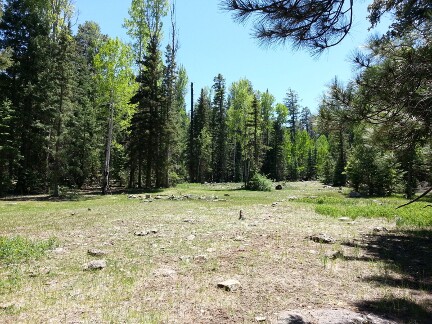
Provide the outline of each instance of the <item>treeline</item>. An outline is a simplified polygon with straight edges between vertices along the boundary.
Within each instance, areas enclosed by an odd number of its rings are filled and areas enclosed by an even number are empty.
[[[289,89],[284,103],[276,103],[274,96],[268,92],[255,91],[250,81],[242,79],[227,88],[223,76],[219,74],[214,79],[214,83],[211,89],[202,89],[192,112],[189,146],[189,179],[194,182],[218,182],[231,181],[248,183],[253,174],[260,173],[276,181],[289,180],[310,180],[320,178],[331,178],[329,167],[329,144],[326,136],[319,136],[313,124],[314,118],[308,108],[300,106],[298,96],[295,91]]]
[[[353,58],[360,71],[353,81],[343,85],[335,80],[321,100],[318,114],[314,116],[307,107],[302,107],[296,92],[289,88],[283,103],[277,103],[269,91],[257,91],[246,78],[228,85],[221,74],[215,76],[211,87],[197,90],[191,109],[187,113],[185,98],[189,85],[186,71],[177,61],[178,43],[174,18],[175,8],[165,0],[132,0],[128,18],[124,24],[132,41],[130,46],[103,34],[95,22],[86,22],[73,33],[71,27],[74,11],[70,0],[6,0],[3,4],[0,26],[0,194],[42,192],[59,195],[61,186],[77,188],[98,186],[106,194],[112,184],[134,188],[157,188],[171,186],[183,181],[200,182],[244,182],[246,187],[254,176],[260,174],[277,181],[318,180],[336,186],[350,184],[357,191],[371,195],[384,195],[403,190],[410,198],[420,180],[430,182],[432,161],[431,140],[431,84],[432,58],[430,29],[417,27],[370,41],[369,51]],[[169,44],[162,50],[164,38],[162,23],[170,16]]]
[[[12,191],[22,194],[47,191],[58,196],[60,186],[80,188],[84,186],[101,186],[104,194],[108,191],[110,182],[117,181],[120,185],[158,187],[170,186],[170,174],[176,174],[178,178],[186,179],[186,169],[181,163],[188,122],[184,101],[187,82],[186,71],[176,63],[177,43],[175,21],[171,22],[170,44],[162,51],[162,21],[170,9],[167,1],[132,1],[128,18],[124,24],[133,42],[130,46],[103,34],[95,22],[87,22],[79,26],[75,35],[71,29],[74,12],[72,0],[7,0],[1,2],[0,47],[0,193],[4,194]]]

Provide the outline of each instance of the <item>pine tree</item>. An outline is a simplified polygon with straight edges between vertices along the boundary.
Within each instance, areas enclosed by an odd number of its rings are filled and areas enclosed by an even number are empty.
[[[299,113],[298,96],[296,92],[289,88],[286,95],[285,102],[284,102],[287,107],[288,111],[288,122],[290,133],[290,138],[292,145],[291,159],[289,167],[289,178],[295,181],[299,179],[299,167],[298,154],[297,150],[298,146],[296,142],[297,138],[298,127],[299,117]]]
[[[194,167],[192,177],[196,182],[204,182],[210,179],[211,171],[211,156],[212,140],[210,128],[211,110],[211,102],[208,89],[202,89],[195,109],[193,129],[194,138],[192,143],[193,147],[194,156],[190,157],[196,161],[192,164]]]
[[[138,167],[137,187],[142,187],[142,180],[144,176],[146,188],[150,188],[155,185],[156,167],[160,152],[158,132],[160,131],[161,119],[161,112],[163,96],[161,82],[163,75],[161,53],[159,49],[159,38],[155,36],[150,39],[141,71],[137,80],[140,85],[138,91],[132,99],[132,103],[137,104],[137,111],[133,117],[131,127],[131,135],[129,151],[131,172],[131,179],[134,178],[133,173],[135,167]]]
[[[10,103],[10,107],[16,117],[12,126],[13,131],[14,145],[19,152],[20,158],[17,165],[13,171],[17,178],[16,191],[20,193],[26,193],[38,189],[42,189],[46,186],[47,174],[47,155],[49,131],[51,121],[49,108],[46,104],[48,86],[40,77],[46,75],[50,66],[49,39],[49,22],[40,4],[29,0],[22,1],[16,0],[10,0],[5,3],[4,15],[1,24],[1,50],[10,49],[12,53],[11,58],[13,62],[2,74],[4,95]]]
[[[214,83],[212,88],[214,92],[214,95],[212,103],[212,123],[211,127],[213,140],[212,161],[212,165],[213,173],[212,180],[218,182],[226,181],[227,177],[226,167],[227,155],[226,136],[227,138],[226,119],[226,102],[225,98],[226,94],[225,78],[219,73],[214,79]]]
[[[80,188],[86,183],[92,186],[99,177],[101,169],[101,159],[105,134],[103,126],[105,120],[97,101],[98,97],[97,93],[96,72],[96,68],[94,62],[95,55],[99,52],[100,47],[106,39],[105,35],[101,34],[100,28],[95,22],[87,22],[82,25],[78,26],[78,31],[75,37],[76,47],[76,51],[74,61],[74,66],[76,70],[76,84],[73,95],[75,108],[67,126],[68,130],[68,135],[66,139],[67,158],[68,162],[67,168],[68,180],[68,185],[75,186]]]

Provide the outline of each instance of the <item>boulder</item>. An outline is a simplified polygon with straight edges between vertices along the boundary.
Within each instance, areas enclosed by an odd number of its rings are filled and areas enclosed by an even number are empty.
[[[313,309],[311,310],[296,310],[283,312],[278,315],[276,324],[327,324],[396,324],[396,322],[390,321],[377,316],[359,313],[350,310],[340,309]]]

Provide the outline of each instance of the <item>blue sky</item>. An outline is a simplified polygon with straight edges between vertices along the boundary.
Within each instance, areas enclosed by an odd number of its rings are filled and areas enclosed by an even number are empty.
[[[186,68],[190,82],[194,82],[195,92],[198,93],[199,89],[206,86],[211,87],[215,76],[220,73],[225,77],[228,86],[233,82],[245,77],[251,81],[255,90],[264,91],[268,89],[275,97],[277,102],[282,102],[289,87],[299,93],[300,105],[309,107],[313,112],[317,111],[319,101],[327,86],[335,76],[346,83],[354,74],[353,66],[350,60],[352,53],[367,41],[369,36],[366,7],[367,3],[363,1],[355,1],[354,24],[350,34],[339,46],[329,49],[316,58],[304,50],[292,50],[289,45],[269,48],[262,47],[251,35],[250,26],[237,24],[232,19],[231,14],[220,9],[220,0],[176,0],[177,21],[180,47],[177,60]],[[97,22],[101,27],[102,32],[113,37],[118,37],[127,43],[129,40],[122,26],[124,19],[128,16],[129,0],[75,0],[77,15],[77,24],[90,20]],[[189,94],[186,102],[190,102]]]

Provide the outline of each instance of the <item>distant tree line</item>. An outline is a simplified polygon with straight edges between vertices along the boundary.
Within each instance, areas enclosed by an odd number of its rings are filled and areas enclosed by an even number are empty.
[[[177,61],[178,42],[175,21],[171,17],[168,45],[162,51],[163,33],[162,22],[167,16],[174,17],[175,8],[165,0],[132,0],[128,17],[123,24],[132,40],[130,46],[103,34],[95,22],[87,22],[79,26],[75,35],[70,27],[74,12],[71,0],[6,0],[1,2],[0,45],[0,194],[43,192],[60,195],[62,186],[78,188],[99,186],[103,193],[108,193],[112,184],[133,188],[160,188],[172,186],[180,182],[244,182],[246,186],[255,175],[262,175],[277,181],[319,180],[334,186],[350,185],[357,191],[370,195],[384,195],[403,190],[411,198],[419,181],[431,182],[432,60],[430,18],[409,29],[410,24],[394,24],[393,29],[383,38],[370,40],[368,50],[353,57],[359,72],[352,81],[344,85],[335,79],[322,99],[318,113],[314,116],[307,107],[302,107],[297,93],[289,88],[282,103],[277,103],[269,91],[256,91],[249,80],[241,79],[228,86],[222,74],[214,77],[212,86],[199,90],[188,113],[185,97],[189,84],[186,70]],[[327,40],[323,37],[317,46],[321,49]]]

